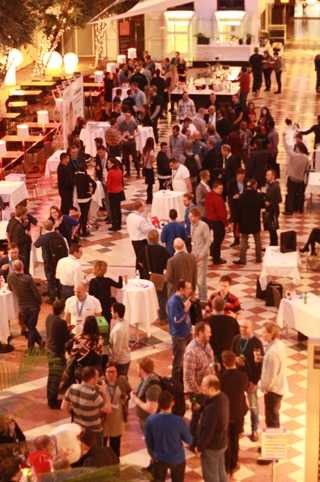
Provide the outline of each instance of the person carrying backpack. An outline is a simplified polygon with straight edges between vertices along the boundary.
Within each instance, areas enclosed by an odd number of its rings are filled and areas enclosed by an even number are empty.
[[[54,225],[51,220],[47,220],[44,224],[45,233],[40,235],[33,245],[37,248],[42,248],[42,253],[44,264],[44,270],[48,285],[48,294],[49,298],[48,302],[52,304],[58,294],[58,285],[56,277],[56,269],[59,259],[68,256],[68,248],[65,240],[59,232],[54,230]]]

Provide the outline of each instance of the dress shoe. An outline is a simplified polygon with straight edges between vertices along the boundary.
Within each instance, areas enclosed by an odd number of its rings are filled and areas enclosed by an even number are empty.
[[[215,265],[219,265],[226,264],[227,262],[227,261],[223,259],[220,259],[216,261],[213,261],[214,266]]]
[[[232,263],[234,264],[240,265],[244,265],[247,263],[245,263],[240,260],[237,260]]]

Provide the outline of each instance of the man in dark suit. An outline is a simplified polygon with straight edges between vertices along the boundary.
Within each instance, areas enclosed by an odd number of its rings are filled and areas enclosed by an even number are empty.
[[[255,240],[256,262],[260,264],[262,254],[260,233],[261,229],[261,209],[263,209],[265,205],[263,194],[257,192],[257,180],[252,179],[246,183],[246,190],[239,196],[239,211],[240,245],[240,259],[234,262],[235,264],[246,265],[246,255],[248,247],[248,239],[250,234],[252,234]]]
[[[266,184],[266,172],[272,165],[273,161],[273,157],[271,151],[266,148],[263,148],[262,143],[258,138],[253,144],[251,154],[247,162],[246,171],[247,179],[256,179],[259,188]]]
[[[186,251],[186,247],[184,241],[180,238],[175,238],[174,244],[175,254],[169,259],[167,263],[166,276],[166,280],[168,284],[168,298],[177,290],[178,284],[181,279],[191,283],[193,290],[195,290],[197,281],[197,264],[194,256]]]
[[[210,171],[210,178],[212,182],[222,176],[222,160],[218,158],[216,147],[214,141],[210,138],[207,143],[208,148],[205,153],[202,164],[202,169]]]
[[[27,222],[27,207],[20,205],[18,205],[15,210],[15,216],[12,218],[10,220],[7,227],[7,234],[10,244],[15,244],[18,248],[20,255],[20,257],[23,262],[24,267],[24,271],[26,274],[29,273],[30,256],[32,240],[30,235],[27,231],[28,227]]]
[[[236,178],[231,180],[228,185],[227,191],[228,201],[231,216],[231,220],[233,224],[233,229],[234,241],[231,245],[231,247],[238,246],[240,243],[239,219],[238,208],[238,204],[240,195],[244,191],[245,185],[245,169],[239,168],[236,174]]]
[[[13,270],[12,265],[15,260],[19,259],[19,252],[18,248],[15,244],[11,244],[8,250],[8,254],[1,257],[0,260],[0,275],[2,275],[6,282],[8,276]]]
[[[70,158],[67,153],[63,152],[60,156],[60,162],[57,171],[58,190],[61,200],[61,210],[62,214],[69,214],[69,211],[73,204],[73,190],[74,186],[73,177],[73,172],[72,168],[70,164]]]
[[[216,360],[221,364],[221,356],[223,351],[231,349],[233,340],[235,336],[239,334],[239,325],[237,321],[234,317],[224,314],[225,304],[223,298],[220,296],[216,296],[213,303],[213,307],[215,314],[209,318],[208,323],[211,328],[211,334],[210,343],[215,355]]]
[[[241,167],[238,157],[232,154],[230,145],[224,143],[221,147],[222,166],[223,172],[223,180],[226,192],[227,184],[236,177],[237,170]]]

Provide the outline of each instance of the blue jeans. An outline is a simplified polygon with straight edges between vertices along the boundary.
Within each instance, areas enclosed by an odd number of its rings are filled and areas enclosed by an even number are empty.
[[[227,476],[225,468],[225,453],[226,449],[224,448],[218,450],[206,449],[201,452],[201,462],[203,477],[205,482],[227,482]]]
[[[259,415],[258,394],[258,388],[256,387],[254,391],[247,392],[247,395],[249,406],[251,421],[251,428],[252,432],[256,432],[258,430],[259,424]]]
[[[29,332],[28,337],[28,348],[29,350],[34,348],[35,343],[38,343],[39,347],[42,342],[41,336],[36,327],[40,310],[40,307],[34,307],[30,308],[21,308],[20,313],[21,319],[28,329]]]

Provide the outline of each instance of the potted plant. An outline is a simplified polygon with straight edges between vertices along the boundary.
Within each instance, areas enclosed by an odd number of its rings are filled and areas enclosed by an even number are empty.
[[[199,32],[195,35],[197,39],[197,44],[200,45],[208,45],[210,42],[210,38],[205,35],[204,34]]]

